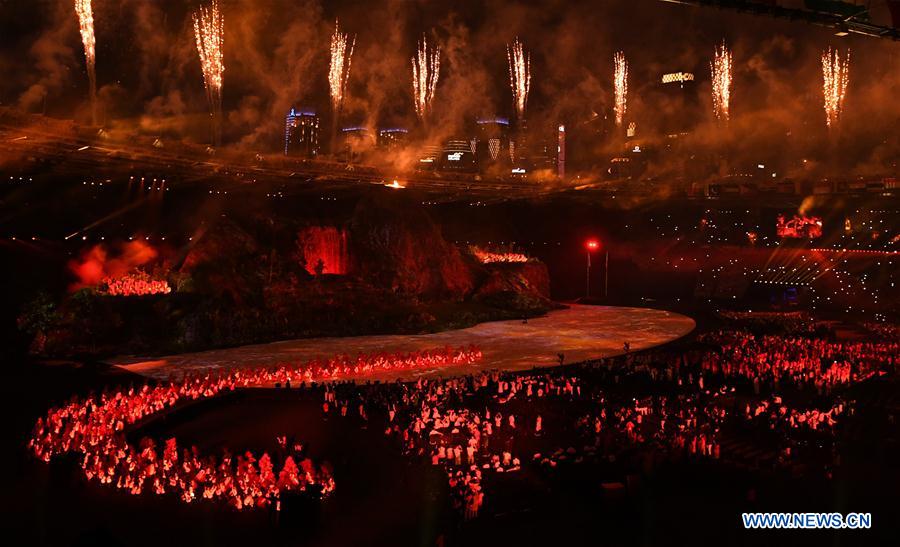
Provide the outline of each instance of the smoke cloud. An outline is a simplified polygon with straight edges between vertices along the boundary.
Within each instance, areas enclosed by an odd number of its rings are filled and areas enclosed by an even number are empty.
[[[378,127],[405,127],[433,142],[468,133],[476,116],[495,115],[513,117],[505,49],[518,35],[531,53],[533,81],[526,117],[531,128],[566,123],[572,148],[569,166],[604,168],[609,158],[624,151],[622,139],[612,130],[612,54],[624,50],[630,66],[628,118],[647,147],[661,149],[670,143],[653,131],[663,114],[689,117],[693,130],[677,142],[684,154],[649,161],[648,175],[666,177],[701,159],[716,168],[697,177],[733,174],[763,161],[802,175],[895,173],[900,150],[900,50],[896,43],[855,36],[837,40],[829,29],[724,11],[696,9],[649,0],[511,2],[504,0],[467,0],[451,3],[399,0],[364,2],[307,0],[220,0],[225,22],[224,141],[230,146],[262,151],[279,150],[285,113],[292,105],[317,107],[326,144],[331,123],[327,83],[328,39],[336,18],[344,31],[358,36],[340,126],[363,125],[374,135]],[[196,0],[107,0],[95,6],[99,98],[104,124],[127,131],[205,142],[207,107],[189,20]],[[75,17],[68,0],[44,0],[36,3],[9,3],[0,8],[3,21],[18,21],[2,40],[2,65],[8,81],[0,83],[0,97],[26,111],[86,119],[86,83]],[[412,106],[409,59],[422,32],[441,46],[443,58],[433,117],[425,129],[418,126]],[[845,114],[836,130],[824,128],[819,57],[828,45],[853,50]],[[714,120],[710,96],[709,59],[723,38],[734,52],[735,70],[731,121],[726,127]],[[685,112],[658,93],[660,74],[686,70],[696,75],[697,108]],[[364,159],[410,166],[419,151],[405,150],[392,157],[373,153]],[[808,159],[799,167],[790,161],[798,158]]]
[[[71,260],[68,265],[69,269],[77,281],[70,286],[70,291],[85,287],[96,286],[106,277],[116,278],[122,276],[150,263],[158,257],[158,251],[148,243],[137,240],[109,247],[101,244],[95,245],[83,252],[79,258]]]

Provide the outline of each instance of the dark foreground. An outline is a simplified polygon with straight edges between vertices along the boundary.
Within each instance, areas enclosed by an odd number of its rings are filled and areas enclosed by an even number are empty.
[[[356,417],[322,416],[321,391],[247,390],[190,405],[131,433],[163,439],[175,434],[182,446],[194,444],[207,453],[222,449],[278,452],[275,436],[286,435],[303,441],[312,459],[332,465],[338,487],[325,502],[297,497],[286,499],[281,514],[266,509],[238,512],[220,503],[200,501],[187,505],[170,496],[132,495],[85,480],[74,458],[58,459],[47,465],[35,460],[23,449],[31,419],[68,394],[104,384],[126,384],[136,379],[118,369],[34,369],[18,379],[22,385],[39,385],[49,400],[22,402],[32,412],[18,412],[12,423],[16,469],[5,501],[16,545],[250,545],[275,543],[313,545],[433,545],[441,543],[491,545],[763,545],[882,545],[894,542],[900,533],[896,519],[898,474],[897,426],[890,417],[900,391],[895,378],[875,378],[853,388],[859,411],[841,426],[837,441],[842,460],[830,478],[804,464],[768,469],[707,459],[681,458],[650,465],[638,452],[614,462],[561,463],[551,470],[526,465],[517,473],[485,475],[485,489],[490,493],[478,518],[466,522],[449,504],[446,476],[440,469],[404,455],[382,433],[386,417],[373,411],[367,424]],[[743,531],[739,518],[742,511],[856,511],[873,513],[872,531]],[[541,403],[546,424],[573,410]],[[748,448],[763,453],[771,449],[763,439]],[[621,483],[623,488],[612,491],[600,487],[604,483]],[[565,443],[549,430],[544,441]],[[628,383],[622,392],[636,388]]]

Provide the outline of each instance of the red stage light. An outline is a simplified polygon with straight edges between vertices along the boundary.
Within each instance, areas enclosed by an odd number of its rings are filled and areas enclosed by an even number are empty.
[[[596,240],[591,239],[586,242],[586,247],[589,251],[593,251],[599,249],[600,245],[598,241]]]

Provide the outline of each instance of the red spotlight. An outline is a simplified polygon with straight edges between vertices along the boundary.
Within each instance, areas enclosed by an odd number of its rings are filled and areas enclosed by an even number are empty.
[[[590,297],[590,281],[591,259],[591,254],[601,248],[601,244],[599,240],[592,238],[585,241],[586,255],[586,287],[585,298]],[[604,275],[604,286],[603,295],[605,299],[607,294],[608,274],[608,250],[605,254]]]

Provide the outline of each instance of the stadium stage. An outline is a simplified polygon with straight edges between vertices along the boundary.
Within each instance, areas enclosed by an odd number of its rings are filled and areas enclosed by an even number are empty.
[[[130,371],[161,380],[200,370],[273,365],[288,362],[303,362],[318,357],[379,352],[405,352],[449,346],[457,347],[472,344],[482,350],[484,358],[476,364],[425,369],[390,371],[341,378],[361,381],[378,380],[414,380],[420,377],[452,376],[493,369],[513,371],[560,365],[559,353],[564,356],[564,365],[622,354],[627,341],[632,351],[647,349],[680,338],[693,330],[696,324],[691,318],[675,313],[647,308],[571,305],[567,309],[557,310],[539,318],[490,322],[464,329],[417,335],[383,335],[300,339],[146,359],[139,357],[117,357],[110,362]]]

